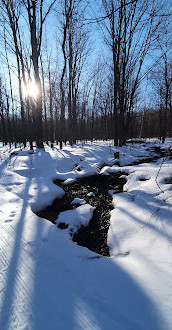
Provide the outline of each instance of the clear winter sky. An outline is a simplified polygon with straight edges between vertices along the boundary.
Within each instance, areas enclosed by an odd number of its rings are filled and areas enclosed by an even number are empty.
[[[83,6],[84,16],[86,19],[85,23],[85,27],[88,31],[89,37],[89,45],[90,51],[88,59],[84,69],[85,77],[92,71],[96,70],[98,62],[103,62],[106,60],[108,63],[111,56],[111,53],[108,47],[104,42],[102,30],[102,26],[98,26],[96,22],[94,21],[95,17],[99,17],[103,16],[101,9],[102,0],[90,0],[84,2],[84,8]],[[61,48],[61,44],[62,38],[60,21],[62,17],[61,12],[61,8],[60,3],[58,0],[51,12],[47,18],[46,24],[44,26],[44,38],[42,44],[42,53],[44,54],[43,59],[45,65],[47,66],[47,52],[51,60],[52,65],[61,75],[61,70],[63,59]],[[8,88],[9,81],[8,77],[7,68],[6,62],[4,54],[4,44],[2,38],[0,40],[0,58],[1,74]],[[17,78],[15,68],[15,55],[9,51],[9,60],[10,68],[12,73],[14,89],[17,94],[18,88]],[[158,52],[156,53],[151,51],[148,55],[144,64],[141,74],[141,76],[149,69],[159,56]],[[30,41],[30,37],[27,31],[25,18],[23,17],[21,20],[22,26],[22,37],[24,38],[24,42],[27,55],[28,53],[27,47]],[[150,96],[150,91],[151,87],[147,79],[144,79],[142,83],[143,92],[142,95],[144,94]],[[51,0],[44,0],[45,8],[47,8],[51,2]],[[170,4],[170,2],[172,6],[172,1],[170,0],[167,5],[169,9],[169,14],[172,7]],[[84,74],[82,78],[84,81]],[[150,102],[151,101],[151,97],[149,97]]]

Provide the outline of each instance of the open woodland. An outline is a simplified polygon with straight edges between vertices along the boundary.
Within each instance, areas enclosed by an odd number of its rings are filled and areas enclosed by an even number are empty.
[[[172,123],[172,1],[164,0],[0,0],[0,329],[5,330],[172,330]]]
[[[139,137],[159,137],[164,143],[166,136],[171,137],[172,117],[171,85],[172,73],[172,51],[171,1],[115,0],[92,1],[78,0],[19,0],[0,0],[0,45],[1,49],[0,58],[1,62],[0,81],[0,140],[6,143],[30,143],[31,149],[35,141],[37,146],[43,147],[43,142],[60,144],[60,149],[67,140],[72,144],[79,140],[114,139],[114,145],[124,145],[128,138]]]

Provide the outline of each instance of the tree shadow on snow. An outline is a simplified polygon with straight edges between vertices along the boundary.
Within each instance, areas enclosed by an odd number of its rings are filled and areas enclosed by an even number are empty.
[[[118,209],[124,214],[124,218],[129,216],[130,220],[131,219],[140,226],[141,229],[145,227],[162,236],[167,238],[171,245],[172,243],[172,237],[166,228],[166,225],[170,225],[172,217],[172,210],[168,203],[162,201],[155,198],[158,195],[154,195],[147,193],[143,193],[138,190],[135,190],[129,193],[131,194],[125,193],[121,194],[119,197],[123,199],[123,203],[120,202],[120,206],[117,205]],[[138,211],[139,209],[143,211],[135,214],[134,210]],[[128,204],[127,208],[123,208],[122,205],[126,205],[127,202]],[[131,199],[130,202],[129,198]],[[132,199],[133,195],[133,201]]]
[[[7,224],[7,233],[13,240],[13,247],[10,242],[6,242],[6,249],[12,249],[10,258],[10,262],[7,270],[6,283],[3,293],[2,306],[0,316],[0,329],[9,329],[11,320],[13,317],[13,311],[16,315],[18,308],[24,311],[27,305],[27,301],[23,301],[22,305],[17,305],[18,295],[19,297],[20,290],[22,291],[23,280],[22,280],[20,272],[21,260],[20,261],[21,251],[24,246],[22,238],[24,227],[24,221],[27,204],[27,196],[29,189],[30,184],[30,180],[27,179],[25,186],[20,217],[15,232],[12,228],[8,228],[9,224]],[[29,292],[29,287],[26,285],[25,290]],[[4,238],[8,241],[8,236]],[[9,251],[4,250],[6,251],[8,256]],[[26,271],[27,273],[27,268]],[[18,289],[18,294],[17,292]]]
[[[37,227],[36,242],[34,254],[36,258],[34,273],[34,284],[32,301],[33,305],[33,323],[30,329],[49,329],[53,330],[58,329],[103,329],[111,330],[118,329],[122,330],[131,329],[136,330],[141,329],[150,330],[154,329],[159,330],[163,330],[161,315],[154,303],[129,275],[113,261],[109,258],[102,257],[98,258],[94,258],[96,255],[87,249],[78,246],[64,236],[64,233],[48,222],[47,233],[45,230],[44,220],[38,219],[39,223]]]

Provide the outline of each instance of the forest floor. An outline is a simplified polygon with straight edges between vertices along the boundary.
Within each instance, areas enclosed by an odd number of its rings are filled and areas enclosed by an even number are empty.
[[[56,146],[52,149],[45,144],[45,150],[37,149],[32,153],[28,150],[15,149],[11,151],[0,143],[0,329],[47,330],[91,329],[114,330],[153,330],[172,330],[172,286],[171,282],[172,274],[172,154],[171,150],[172,140],[168,140],[162,145],[155,139],[141,141],[135,140],[123,147],[113,147],[111,141],[97,141],[83,145],[79,143],[73,146],[66,145],[62,151]],[[119,152],[119,159],[114,158],[114,152]]]

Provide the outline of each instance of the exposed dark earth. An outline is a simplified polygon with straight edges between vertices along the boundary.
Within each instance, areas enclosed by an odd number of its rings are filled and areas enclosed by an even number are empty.
[[[78,207],[75,205],[71,205],[71,203],[76,197],[84,199],[88,203],[92,206],[97,207],[94,211],[93,216],[88,225],[89,226],[81,226],[78,231],[78,232],[74,234],[72,239],[80,245],[89,248],[89,249],[102,255],[109,256],[109,249],[107,245],[107,233],[109,228],[110,222],[110,212],[113,208],[112,201],[112,197],[108,194],[108,190],[114,190],[114,193],[118,193],[123,191],[123,186],[126,182],[125,178],[120,176],[127,173],[119,172],[117,173],[113,173],[109,175],[94,175],[87,177],[79,179],[73,184],[65,185],[61,180],[55,180],[54,183],[63,188],[66,194],[60,199],[55,199],[52,205],[47,207],[43,210],[37,213],[38,216],[45,218],[49,220],[54,223],[57,218],[59,213],[66,210],[72,209]],[[65,223],[61,223],[57,226],[62,229],[68,228]],[[86,196],[92,191],[93,196]]]

